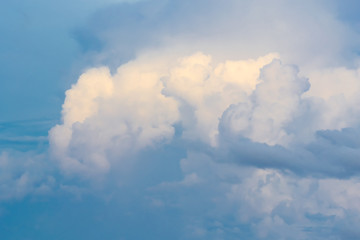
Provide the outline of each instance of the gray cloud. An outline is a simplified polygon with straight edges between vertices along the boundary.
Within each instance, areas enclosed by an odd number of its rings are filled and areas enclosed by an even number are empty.
[[[338,13],[335,1],[319,2],[308,1],[297,3],[289,3],[282,1],[244,1],[240,2],[231,0],[221,2],[215,1],[172,1],[160,0],[156,1],[143,1],[133,4],[116,4],[98,11],[89,19],[87,25],[75,31],[76,40],[85,48],[95,46],[94,50],[101,46],[101,51],[95,57],[94,64],[105,64],[114,68],[146,49],[170,47],[174,52],[180,50],[189,54],[195,51],[201,51],[222,57],[223,59],[246,58],[254,58],[272,52],[279,52],[287,61],[309,67],[313,66],[334,65],[341,63],[352,64],[347,58],[353,56],[353,50],[358,36],[353,30],[337,19]]]

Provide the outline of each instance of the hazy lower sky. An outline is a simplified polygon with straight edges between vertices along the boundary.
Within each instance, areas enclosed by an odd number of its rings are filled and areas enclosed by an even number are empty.
[[[359,239],[360,231],[356,227],[360,222],[360,30],[359,1],[319,0],[288,1],[284,0],[196,0],[140,0],[136,1],[108,0],[75,0],[71,1],[15,0],[1,3],[0,14],[0,240],[43,239],[113,239],[118,240],[161,239],[272,239]]]

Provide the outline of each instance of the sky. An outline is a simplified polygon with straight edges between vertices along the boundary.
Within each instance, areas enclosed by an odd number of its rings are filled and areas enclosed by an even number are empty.
[[[360,230],[356,227],[360,222],[360,80],[360,2],[352,0],[309,0],[297,1],[275,0],[196,0],[74,0],[70,1],[17,0],[0,2],[0,240],[43,239],[112,239],[119,240],[156,239],[204,239],[208,240],[255,239],[318,239],[343,240],[360,238]]]

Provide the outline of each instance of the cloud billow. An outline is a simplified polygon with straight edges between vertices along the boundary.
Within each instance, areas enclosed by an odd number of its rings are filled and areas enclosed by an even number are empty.
[[[146,231],[148,239],[176,234],[175,239],[293,239],[343,239],[360,237],[360,233],[350,225],[360,223],[359,169],[360,143],[358,139],[360,110],[359,105],[360,71],[357,65],[358,58],[353,52],[358,33],[345,22],[337,18],[336,1],[304,1],[300,3],[289,3],[285,1],[180,1],[165,0],[115,4],[94,13],[85,26],[72,32],[75,38],[82,47],[84,56],[94,64],[84,71],[65,94],[60,123],[49,130],[49,150],[46,156],[34,154],[28,157],[26,166],[14,161],[10,165],[6,154],[0,155],[0,163],[11,173],[3,175],[1,188],[6,200],[53,189],[74,194],[85,202],[87,197],[92,194],[122,210],[114,218],[125,223],[130,219],[129,227],[117,229],[125,240],[139,234],[139,229]],[[139,219],[151,219],[151,229],[135,224]],[[169,231],[162,231],[155,226],[167,226]],[[13,186],[15,192],[3,187],[7,184]],[[47,167],[37,167],[41,162]],[[39,174],[33,169],[43,169]]]
[[[219,231],[225,231],[223,236],[229,236],[237,231],[251,231],[254,237],[269,239],[296,231],[299,237],[316,236],[317,230],[307,232],[307,228],[328,228],[322,236],[332,236],[335,224],[343,223],[345,228],[351,211],[360,211],[355,203],[359,196],[352,191],[358,186],[358,146],[355,136],[357,127],[341,112],[333,111],[331,98],[311,94],[312,79],[301,76],[298,67],[280,62],[278,54],[273,53],[256,59],[216,61],[213,57],[199,52],[182,58],[159,51],[146,54],[119,67],[114,75],[106,68],[95,68],[86,71],[66,94],[63,110],[63,123],[54,127],[49,133],[51,151],[63,172],[70,176],[91,179],[118,172],[122,168],[128,166],[129,159],[136,162],[159,157],[156,151],[180,142],[181,149],[187,153],[186,157],[179,161],[183,176],[182,180],[161,181],[154,185],[147,185],[149,190],[143,193],[158,208],[171,209],[174,204],[186,214],[190,206],[202,200],[215,211],[206,214],[200,210],[199,215],[186,215],[191,225],[184,224],[184,233],[188,238],[219,237]],[[236,218],[230,222],[224,220],[215,232],[210,230],[206,219],[220,219],[225,216]],[[344,106],[356,113],[357,107],[344,100]],[[227,224],[243,226],[241,229],[224,230]],[[336,197],[344,188],[347,196],[341,200]],[[182,192],[194,195],[190,198],[177,195]],[[335,117],[323,125],[324,116]],[[220,203],[231,206],[231,210],[219,206]],[[352,93],[343,92],[347,98],[352,99]],[[338,187],[330,191],[329,186],[334,184]],[[170,193],[176,200],[167,200]],[[317,217],[325,220],[318,223]],[[304,229],[296,228],[300,223]],[[205,196],[214,200],[204,200]],[[236,216],[231,213],[235,208]],[[156,174],[155,170],[147,174]],[[256,208],[257,202],[262,208]],[[151,155],[143,154],[151,151]],[[323,207],[321,201],[326,203]]]

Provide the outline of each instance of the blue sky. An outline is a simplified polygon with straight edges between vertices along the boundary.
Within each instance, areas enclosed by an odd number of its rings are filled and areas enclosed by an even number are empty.
[[[1,3],[0,14],[0,239],[282,239],[358,239],[360,231],[353,227],[360,223],[360,161],[360,122],[360,86],[359,3],[355,1],[301,1],[269,0],[243,1],[188,0],[88,1],[83,0],[67,1],[24,0]]]

